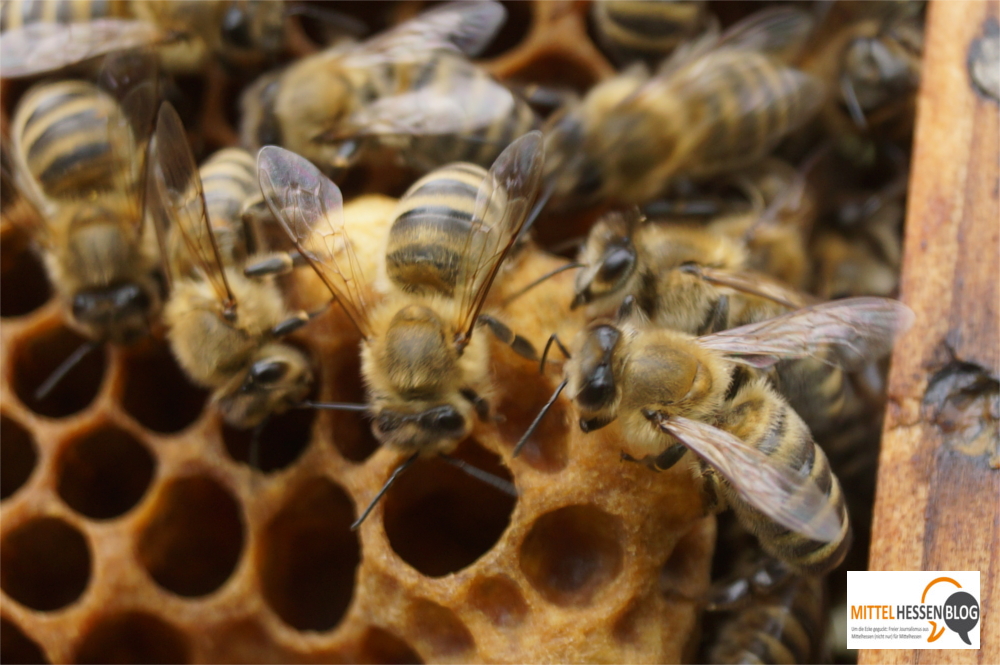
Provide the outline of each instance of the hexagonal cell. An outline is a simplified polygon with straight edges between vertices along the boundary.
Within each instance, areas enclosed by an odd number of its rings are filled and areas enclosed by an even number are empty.
[[[547,403],[556,386],[539,376],[536,368],[534,372],[519,365],[508,368],[502,380],[502,393],[494,410],[503,418],[496,424],[504,441],[512,449],[528,429],[542,408]],[[567,443],[570,431],[568,402],[562,396],[551,408],[522,449],[520,458],[536,469],[548,473],[558,473],[568,464]]]
[[[151,481],[156,467],[156,461],[149,449],[130,434],[107,423],[76,438],[64,447],[57,462],[58,493],[69,506],[81,514],[94,519],[109,519],[124,514],[140,501]]]
[[[622,545],[624,534],[620,519],[593,506],[578,505],[564,507],[542,515],[524,538],[520,550],[520,567],[530,583],[548,601],[559,606],[584,606],[590,603],[596,593],[616,578],[622,569],[624,556]]]
[[[433,577],[439,577],[461,570],[470,565],[493,547],[509,524],[516,499],[484,481],[471,476],[440,458],[418,459],[396,482],[384,498],[384,527],[391,546],[401,558],[423,574]],[[513,477],[496,456],[469,438],[455,452],[453,456],[509,483]]]
[[[159,433],[172,434],[182,430],[194,422],[201,413],[209,393],[191,382],[177,363],[166,344],[150,340],[145,340],[127,351],[124,358],[123,373],[124,378],[121,402],[124,409],[145,427]]]
[[[469,604],[479,610],[495,625],[502,628],[513,628],[521,624],[527,616],[529,609],[524,598],[516,584],[509,577],[497,575],[479,579],[474,582],[468,596]]]
[[[78,663],[190,663],[190,651],[187,638],[175,627],[159,618],[146,613],[130,612],[103,618],[88,630],[77,650],[74,661]]]
[[[423,646],[437,657],[458,656],[473,649],[475,645],[474,639],[468,629],[455,614],[452,610],[425,599],[418,599],[411,604],[408,622],[411,632],[418,636]]]
[[[231,458],[239,462],[250,464],[251,447],[255,436],[257,437],[257,459],[255,465],[257,470],[267,473],[279,471],[293,464],[307,448],[312,437],[313,426],[317,416],[314,409],[292,409],[281,414],[271,415],[257,433],[254,429],[242,430],[224,424],[222,429],[224,445]]]
[[[31,433],[13,419],[4,414],[0,418],[0,499],[6,499],[23,486],[30,476],[37,462],[38,455],[35,441]]]
[[[244,544],[244,522],[240,507],[232,495],[215,480],[206,476],[192,476],[171,481],[157,498],[149,520],[142,528],[138,539],[137,550],[139,560],[158,584],[168,590],[183,596],[202,596],[215,591],[229,578],[238,563]]]
[[[357,535],[349,529],[355,515],[353,503],[344,490],[326,478],[317,477],[309,480],[295,490],[278,513],[266,527],[261,537],[260,572],[262,589],[266,601],[285,622],[294,628],[305,631],[325,631],[334,628],[343,617],[353,596],[356,569],[360,561],[360,547]]]
[[[539,84],[550,86],[556,89],[570,88],[579,93],[584,93],[597,82],[596,74],[588,69],[583,63],[567,57],[556,51],[550,51],[530,63],[530,72],[514,72],[512,78],[530,80]]]
[[[0,618],[0,653],[5,663],[42,664],[50,662],[46,657],[39,645],[25,634],[15,623],[5,618]]]
[[[92,402],[100,388],[105,369],[105,349],[103,345],[96,346],[68,371],[49,393],[41,400],[35,399],[35,393],[71,355],[90,342],[65,327],[61,326],[33,335],[30,339],[19,339],[13,351],[14,364],[13,373],[14,389],[19,399],[33,411],[42,415],[55,418],[68,416],[82,410]]]
[[[356,655],[356,662],[380,665],[403,664],[416,664],[423,663],[418,654],[404,641],[392,633],[376,626],[372,626],[366,629],[362,638],[359,651]]]
[[[51,298],[52,294],[46,271],[39,256],[29,246],[27,240],[20,232],[4,234],[0,242],[0,317],[13,317],[28,314],[42,306]]]
[[[334,445],[343,457],[354,462],[363,462],[378,449],[379,443],[372,433],[370,420],[364,413],[340,411],[324,411],[321,416],[324,429],[332,433]],[[332,369],[326,392],[331,402],[356,403],[367,403],[367,397],[360,369],[360,355],[356,352],[357,344],[340,348],[338,353],[330,355],[337,363]]]
[[[83,593],[90,579],[91,567],[91,556],[88,544],[83,534],[62,519],[51,517],[39,517],[26,522],[6,534],[0,544],[0,586],[12,599],[33,610],[48,611],[60,609],[76,601]]]

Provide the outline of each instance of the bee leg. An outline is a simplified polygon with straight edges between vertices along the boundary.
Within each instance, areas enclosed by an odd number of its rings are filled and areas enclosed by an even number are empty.
[[[540,363],[540,374],[544,374],[544,370],[547,357],[553,343],[557,346],[566,359],[570,359],[571,355],[568,350],[558,337],[556,333],[553,333],[548,340],[544,348]]]
[[[483,314],[477,318],[477,323],[485,325],[493,334],[498,339],[508,345],[519,355],[530,360],[535,361],[539,360],[537,351],[533,345],[526,339],[521,336],[516,334],[505,324],[489,315]]]
[[[727,295],[721,295],[713,304],[697,332],[697,336],[706,335],[724,330],[728,327],[729,309],[729,299]]]
[[[473,390],[468,388],[462,388],[459,393],[468,401],[472,404],[479,420],[483,422],[487,421],[489,417],[489,406],[488,402]]]
[[[246,277],[257,278],[272,275],[283,275],[291,273],[295,268],[307,264],[306,260],[298,250],[273,255],[245,266],[243,272]]]
[[[648,455],[641,458],[636,458],[624,452],[621,453],[621,461],[636,463],[642,464],[651,470],[657,472],[667,470],[676,464],[688,449],[682,444],[678,443],[670,446],[665,450],[657,455]]]

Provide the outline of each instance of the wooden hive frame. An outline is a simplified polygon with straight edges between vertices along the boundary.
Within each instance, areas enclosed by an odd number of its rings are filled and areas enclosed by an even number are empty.
[[[996,631],[1000,600],[1000,561],[995,552],[1000,539],[1000,440],[998,436],[1000,359],[1000,245],[998,106],[996,95],[998,19],[998,2],[934,2],[929,7],[922,85],[919,96],[900,297],[918,314],[914,325],[895,347],[889,384],[889,401],[882,443],[870,558],[870,570],[981,571],[981,650],[861,650],[859,663],[987,663],[1000,661],[1000,631]]]

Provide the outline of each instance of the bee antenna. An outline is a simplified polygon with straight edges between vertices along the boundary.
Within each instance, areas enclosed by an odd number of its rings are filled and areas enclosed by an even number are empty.
[[[585,267],[584,264],[577,262],[570,262],[552,270],[538,278],[508,297],[502,301],[501,306],[504,307],[525,294],[532,289],[556,275],[565,271]]]
[[[340,403],[336,402],[330,403],[316,402],[307,400],[297,403],[294,408],[308,409],[346,411],[359,412],[369,412],[369,405],[361,403]]]
[[[553,333],[548,340],[543,351],[540,361],[540,374],[544,374],[545,365],[547,360],[547,357],[552,345],[556,344],[566,359],[570,359],[571,355],[568,350],[558,337],[557,333]]]
[[[36,390],[33,396],[36,401],[44,400],[51,392],[65,377],[69,372],[91,352],[101,344],[95,341],[87,341],[82,344],[55,369],[52,373]]]
[[[440,458],[452,465],[458,468],[470,476],[479,480],[513,497],[518,498],[518,492],[513,484],[495,475],[478,468],[460,459],[447,454],[441,453]]]
[[[550,398],[544,406],[516,445],[513,451],[513,457],[517,457],[526,443],[528,439],[532,436],[544,417],[551,408],[561,393],[568,383],[568,379],[564,379],[557,387]]]
[[[364,521],[393,484],[401,473],[411,466],[419,456],[419,452],[416,452],[398,466],[392,473],[385,483],[358,519],[350,525],[350,529],[354,532]]]

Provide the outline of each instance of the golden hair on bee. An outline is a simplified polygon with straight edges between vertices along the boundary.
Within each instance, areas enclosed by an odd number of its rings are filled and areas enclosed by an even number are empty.
[[[559,197],[571,204],[584,204],[597,198],[636,204],[652,201],[677,177],[706,178],[744,167],[764,158],[783,137],[809,120],[821,105],[824,92],[822,81],[785,63],[797,51],[812,28],[812,19],[806,13],[786,7],[759,12],[738,23],[720,37],[712,32],[675,52],[651,77],[636,67],[594,87],[579,104],[551,121],[549,145],[554,155],[546,169]]]
[[[262,0],[24,0],[20,2],[3,2],[0,20],[0,56],[4,78],[28,77],[52,72],[121,50],[139,47],[154,48],[164,70],[174,73],[192,73],[201,70],[211,57],[218,56],[228,64],[243,67],[257,67],[276,55],[284,43],[285,10],[281,3]]]
[[[500,321],[482,311],[494,279],[525,224],[540,185],[543,151],[541,134],[535,130],[507,146],[472,192],[479,168],[470,164],[447,165],[420,181],[400,200],[387,243],[386,258],[388,293],[376,303],[343,221],[343,201],[339,189],[305,158],[273,145],[259,151],[258,170],[263,197],[302,257],[313,268],[361,334],[362,374],[368,391],[367,404],[350,406],[372,414],[374,435],[382,444],[409,455],[355,524],[362,521],[399,473],[419,456],[446,455],[471,431],[473,417],[487,419],[492,388],[487,340],[473,332],[482,327],[526,357],[536,358],[534,348]]]
[[[766,321],[700,337],[669,330],[632,318],[634,302],[628,298],[617,322],[597,321],[576,336],[564,368],[565,379],[514,450],[516,454],[564,387],[579,411],[579,427],[587,433],[619,419],[629,460],[641,461],[655,469],[670,468],[689,450],[695,454],[694,470],[702,477],[710,510],[732,508],[741,524],[757,537],[763,549],[798,571],[818,574],[832,569],[843,559],[850,542],[850,527],[841,489],[822,450],[816,446],[805,423],[759,372],[783,359],[811,357],[832,346],[856,363],[888,353],[895,335],[909,325],[913,315],[904,305],[890,300],[867,298],[815,305]]]
[[[488,167],[508,144],[538,124],[531,107],[467,58],[482,52],[507,16],[501,4],[491,2],[457,2],[440,5],[390,30],[348,47],[337,46],[298,60],[277,75],[269,74],[248,89],[242,98],[243,120],[240,133],[246,146],[280,145],[306,157],[333,178],[362,158],[372,148],[388,149],[417,170],[425,171],[453,161],[466,161]]]
[[[595,0],[591,7],[591,18],[598,42],[605,51],[609,52],[618,64],[625,65],[640,60],[652,66],[670,54],[685,41],[694,37],[706,27],[710,19],[706,2],[702,0]]]
[[[254,160],[246,151],[229,149],[218,152],[199,171],[194,163],[181,121],[172,107],[166,104],[159,111],[149,180],[158,232],[171,284],[170,297],[164,311],[171,349],[180,366],[195,383],[212,390],[212,400],[227,423],[240,429],[258,426],[271,415],[299,404],[308,394],[313,376],[309,361],[303,352],[280,339],[306,323],[311,315],[304,312],[290,312],[272,277],[250,278],[242,272],[248,254],[240,217],[245,200],[252,196],[256,187]]]
[[[128,344],[147,334],[160,309],[162,286],[153,234],[145,229],[144,193],[145,151],[157,96],[155,60],[147,53],[127,52],[108,59],[101,72],[102,87],[81,80],[37,84],[17,103],[12,124],[11,159],[13,170],[6,185],[12,182],[37,214],[23,216],[29,232],[38,246],[68,324],[94,343]]]

